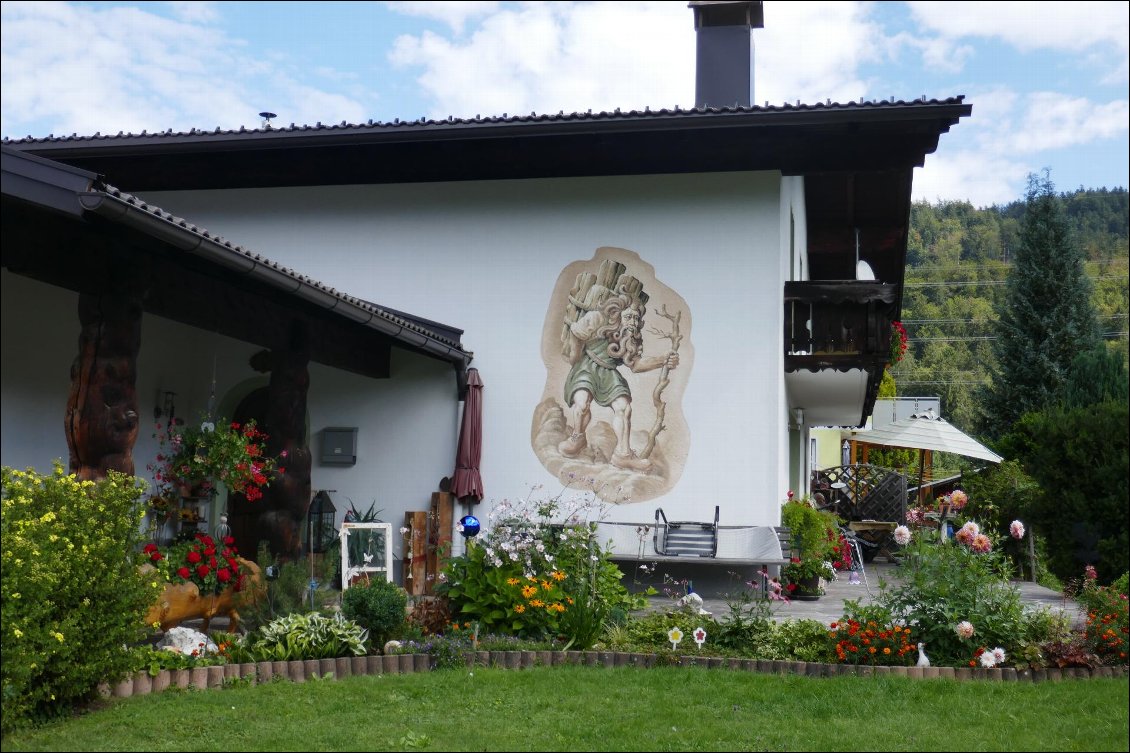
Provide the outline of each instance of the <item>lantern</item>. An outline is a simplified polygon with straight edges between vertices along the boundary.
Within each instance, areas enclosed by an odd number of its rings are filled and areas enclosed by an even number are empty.
[[[335,523],[336,509],[329,495],[329,490],[321,490],[314,497],[310,504],[307,519],[307,540],[309,553],[325,554],[328,544],[335,538]]]

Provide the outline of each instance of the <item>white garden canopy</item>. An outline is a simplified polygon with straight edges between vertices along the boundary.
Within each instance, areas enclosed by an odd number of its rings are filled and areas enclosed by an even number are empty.
[[[891,423],[881,429],[852,431],[852,439],[869,444],[945,452],[988,461],[998,464],[1004,459],[976,440],[950,424],[931,409]]]

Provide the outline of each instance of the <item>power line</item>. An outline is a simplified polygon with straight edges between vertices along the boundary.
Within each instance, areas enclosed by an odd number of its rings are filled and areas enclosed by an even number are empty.
[[[970,281],[950,281],[928,282],[910,282],[904,283],[904,288],[941,287],[970,286],[999,286],[1007,284],[1007,280],[972,280]],[[1100,275],[1086,277],[1092,281],[1117,279],[1122,280],[1127,279],[1125,275]]]
[[[1000,261],[986,264],[962,264],[954,265],[936,264],[911,266],[907,268],[910,273],[939,270],[960,272],[964,271],[995,270],[1014,267],[1015,263],[1011,261]],[[1085,260],[1084,265],[1119,266],[1130,264],[1130,257],[1113,259],[1105,261]]]
[[[979,320],[973,319],[952,319],[941,318],[937,319],[904,319],[900,320],[903,325],[940,324],[965,324],[988,325],[995,324],[996,320],[991,320],[983,319]],[[1096,317],[1101,320],[1116,319],[1127,319],[1128,315],[1124,313],[1118,314],[1107,315]]]
[[[983,336],[964,336],[942,337],[909,337],[907,342],[952,342],[975,341],[991,341],[999,339],[999,336],[993,335],[985,335]],[[1105,338],[1127,336],[1130,332],[1122,330],[1120,331],[1105,331],[1100,333],[1100,336]]]

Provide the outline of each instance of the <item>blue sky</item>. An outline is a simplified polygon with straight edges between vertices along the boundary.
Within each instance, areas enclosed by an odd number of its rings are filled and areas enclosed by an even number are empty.
[[[694,34],[691,12],[683,1],[661,2],[296,2],[2,3],[0,55],[0,134],[8,137],[223,128],[258,127],[263,109],[279,114],[275,124],[382,121],[435,117],[691,106],[694,98]],[[1019,3],[1009,2],[834,3],[765,1],[765,29],[756,30],[756,102],[936,98],[965,94],[974,114],[953,129],[914,177],[916,199],[967,199],[980,207],[1021,197],[1027,173],[1048,169],[1058,189],[1130,185],[1128,63],[1130,2]]]

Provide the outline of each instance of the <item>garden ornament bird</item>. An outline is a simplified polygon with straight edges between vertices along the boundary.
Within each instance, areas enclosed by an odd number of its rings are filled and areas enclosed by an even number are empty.
[[[920,641],[917,645],[919,656],[917,664],[918,667],[930,667],[930,661],[924,651],[924,643]]]

